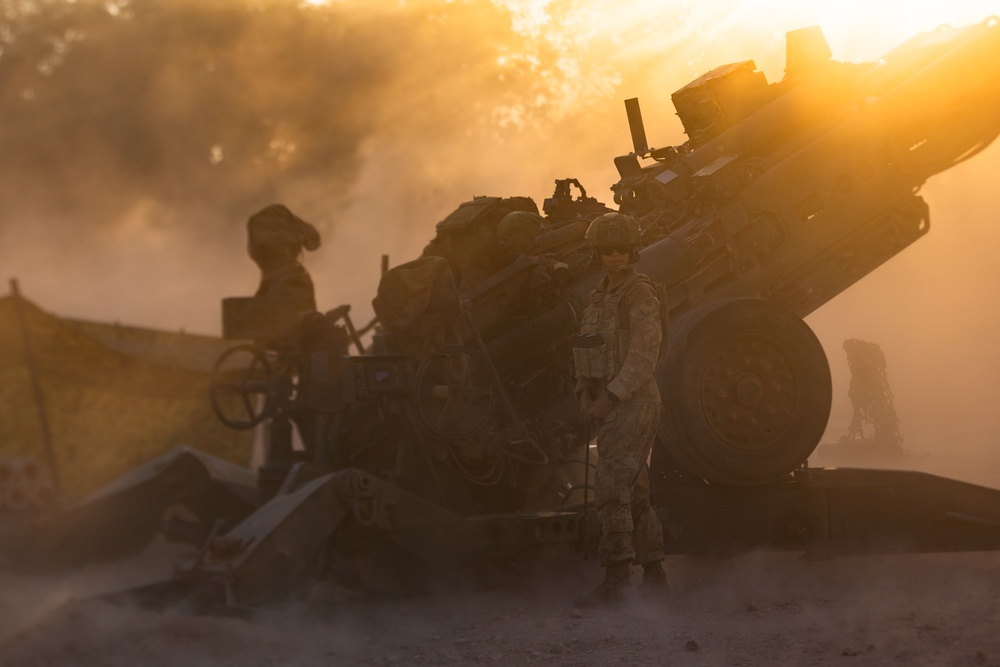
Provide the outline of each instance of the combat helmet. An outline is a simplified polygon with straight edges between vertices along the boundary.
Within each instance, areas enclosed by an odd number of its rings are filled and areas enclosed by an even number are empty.
[[[525,251],[544,230],[546,221],[539,215],[528,211],[512,211],[504,216],[498,225],[496,233],[497,239],[501,246],[513,254],[518,254]]]
[[[311,251],[316,250],[320,245],[321,241],[319,233],[314,226],[298,217],[282,204],[272,204],[250,216],[247,223],[248,243],[248,253],[255,263],[262,268],[272,268],[278,264],[289,261],[295,261],[303,249]]]
[[[585,239],[594,251],[597,259],[597,248],[604,247],[628,247],[630,252],[630,263],[636,263],[639,258],[638,248],[640,240],[641,230],[639,225],[635,218],[629,215],[616,212],[610,212],[601,215],[592,221],[585,234]]]

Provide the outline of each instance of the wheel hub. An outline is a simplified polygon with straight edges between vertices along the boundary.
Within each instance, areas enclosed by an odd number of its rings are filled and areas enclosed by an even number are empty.
[[[736,389],[736,397],[740,404],[748,408],[756,406],[760,401],[763,395],[763,388],[758,377],[752,374],[747,374],[735,383]]]
[[[726,444],[738,449],[749,451],[763,450],[782,437],[791,424],[797,391],[796,383],[786,351],[775,341],[760,335],[747,335],[730,339],[713,353],[706,366],[702,384],[702,408],[713,431]]]

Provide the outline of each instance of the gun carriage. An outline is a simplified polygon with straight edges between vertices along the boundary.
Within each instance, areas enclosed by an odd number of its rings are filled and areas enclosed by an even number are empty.
[[[1000,24],[994,17],[980,24],[920,34],[870,64],[835,62],[818,28],[789,33],[785,78],[770,85],[751,60],[718,67],[671,96],[689,140],[678,146],[649,148],[637,100],[625,101],[634,150],[614,160],[621,178],[612,188],[617,209],[637,217],[644,232],[638,268],[664,286],[671,322],[669,350],[656,371],[664,402],[663,420],[651,463],[654,498],[671,554],[734,553],[756,548],[801,550],[814,555],[863,552],[994,549],[1000,546],[1000,492],[915,472],[811,469],[805,465],[826,427],[831,401],[831,375],[822,346],[802,319],[929,231],[929,209],[917,192],[926,179],[982,151],[1000,133],[1000,77],[988,66],[1000,60]],[[247,342],[222,355],[213,377],[211,400],[220,418],[234,428],[267,427],[269,454],[255,475],[186,449],[152,462],[76,508],[32,526],[8,556],[24,562],[68,557],[67,540],[101,546],[72,552],[81,558],[140,543],[149,533],[133,528],[183,504],[187,513],[168,522],[167,533],[203,545],[199,559],[179,569],[175,586],[208,586],[238,606],[265,602],[324,572],[352,585],[398,589],[428,578],[510,573],[547,557],[585,553],[597,530],[587,496],[589,434],[576,411],[569,346],[585,298],[599,276],[582,239],[590,219],[610,209],[567,178],[542,205],[548,227],[533,248],[471,288],[459,290],[446,259],[430,254],[384,272],[374,304],[380,325],[367,348],[344,306],[326,314],[294,312],[278,301],[237,298],[224,300],[224,337]],[[484,197],[465,203],[438,225],[438,235],[487,224],[502,212],[526,207],[522,198]]]

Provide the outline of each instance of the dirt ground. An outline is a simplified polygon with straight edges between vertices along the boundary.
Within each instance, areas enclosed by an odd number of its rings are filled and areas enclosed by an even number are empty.
[[[577,610],[571,600],[598,582],[601,574],[594,560],[569,563],[560,573],[504,590],[444,591],[419,597],[387,599],[351,593],[331,583],[318,587],[308,599],[243,617],[197,616],[175,609],[153,610],[91,597],[97,593],[129,587],[167,575],[176,559],[192,555],[186,548],[156,543],[141,557],[58,576],[38,577],[0,573],[0,664],[4,667],[95,665],[114,667],[185,665],[463,665],[467,664],[596,666],[617,665],[1000,665],[1000,552],[849,557],[807,562],[794,553],[756,553],[721,561],[668,558],[671,594],[653,600],[637,596],[618,608]]]
[[[158,611],[76,597],[134,574],[135,562],[90,570],[65,579],[0,578],[0,664],[5,666],[64,665],[148,666],[187,665],[303,665],[330,664],[387,665],[537,664],[560,665],[1000,665],[1000,638],[997,634],[1000,553],[859,557],[809,563],[789,554],[755,554],[717,563],[696,562],[685,558],[669,558],[672,592],[661,599],[635,599],[617,609],[577,610],[570,599],[599,576],[596,567],[582,568],[575,575],[513,590],[478,592],[445,592],[425,597],[390,600],[359,597],[331,585],[304,601],[284,608],[262,611],[249,618],[193,616],[175,610]]]

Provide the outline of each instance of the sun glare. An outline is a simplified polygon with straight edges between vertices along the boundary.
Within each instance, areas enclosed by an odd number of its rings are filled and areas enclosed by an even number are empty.
[[[919,32],[930,30],[942,24],[961,25],[979,22],[1000,11],[1000,3],[995,0],[964,0],[960,2],[915,2],[911,0],[840,0],[833,2],[826,0],[799,0],[793,3],[770,0],[740,4],[740,6],[759,5],[758,11],[769,10],[776,11],[781,10],[790,18],[821,26],[837,56],[846,59],[872,57],[875,51],[880,53]]]
[[[678,78],[662,84],[679,86],[710,68],[722,63],[753,58],[771,81],[782,78],[784,65],[784,34],[790,30],[819,24],[827,38],[835,59],[849,61],[874,60],[919,32],[931,30],[942,24],[961,25],[976,23],[1000,12],[1000,0],[966,0],[950,3],[901,0],[657,0],[490,0],[495,7],[509,14],[511,32],[520,37],[520,52],[504,52],[496,61],[501,68],[531,65],[532,71],[554,89],[553,104],[573,106],[579,102],[577,95],[616,95],[621,73],[642,63],[651,63]],[[525,117],[520,111],[510,117]],[[560,115],[550,107],[549,115]]]
[[[625,43],[653,31],[669,41],[672,33],[692,30],[707,36],[723,31],[758,31],[765,27],[784,31],[807,25],[820,25],[830,41],[851,50],[843,57],[857,57],[864,48],[885,49],[918,32],[931,29],[942,24],[959,25],[977,22],[1000,12],[1000,0],[963,0],[959,2],[915,2],[911,0],[720,0],[706,2],[689,0],[491,0],[494,5],[510,13],[512,30],[523,35],[551,40],[570,29],[576,37],[618,35]]]
[[[713,62],[721,57],[761,58],[757,52],[735,54],[736,47],[772,43],[783,55],[784,32],[817,24],[822,28],[836,59],[856,61],[876,58],[915,34],[945,24],[955,26],[976,23],[1000,12],[1000,0],[962,0],[948,3],[925,0],[706,0],[299,0],[303,5],[316,6],[344,5],[361,8],[366,6],[441,14],[458,7],[472,5],[491,6],[508,17],[510,32],[525,44],[524,52],[503,53],[501,65],[523,63],[543,52],[559,54],[548,61],[573,71],[576,63],[587,63],[586,71],[600,62],[605,69],[616,69],[616,63],[672,53],[675,47],[684,46],[684,52],[698,51],[705,62]],[[781,75],[780,67],[768,75]]]

